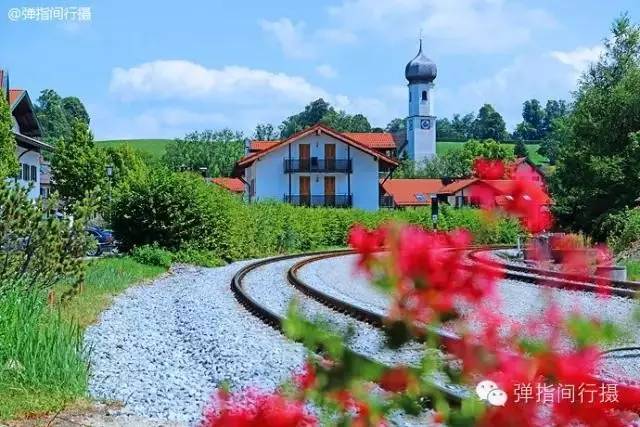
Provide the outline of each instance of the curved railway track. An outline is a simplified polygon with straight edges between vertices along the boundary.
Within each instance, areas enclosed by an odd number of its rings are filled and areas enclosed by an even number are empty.
[[[300,269],[313,262],[329,258],[342,256],[355,253],[349,249],[328,251],[295,255],[285,255],[266,259],[247,265],[237,272],[231,283],[231,288],[236,298],[245,308],[264,322],[282,332],[283,317],[265,307],[244,288],[243,280],[247,274],[271,263],[302,258],[288,269],[286,274],[289,284],[308,297],[335,311],[378,328],[384,328],[384,315],[344,301],[304,282],[298,275]],[[589,292],[599,292],[603,291],[594,283],[588,283],[594,278],[575,277],[556,272],[488,260],[480,255],[485,249],[470,248],[468,259],[472,262],[479,262],[492,268],[501,269],[506,278],[531,283],[537,285],[573,290],[581,290]],[[610,288],[612,294],[629,298],[635,297],[640,287],[640,283],[618,281]],[[439,328],[430,328],[430,333],[438,335],[443,351],[460,339],[457,335]],[[464,394],[438,383],[432,384],[441,391],[451,403],[458,404],[464,398]],[[352,351],[352,355],[367,363],[381,364],[362,354]],[[614,357],[622,353],[622,349],[610,349],[602,354],[606,357]],[[505,245],[491,249],[506,249]],[[633,348],[634,352],[638,352],[638,348]]]
[[[244,267],[235,274],[231,282],[231,288],[236,298],[246,309],[265,323],[283,333],[283,326],[284,318],[279,314],[267,308],[251,295],[244,286],[243,280],[251,272],[272,263],[299,258],[314,257],[311,259],[319,259],[323,257],[340,256],[354,252],[348,250],[340,250],[292,255],[284,255],[261,260]],[[456,390],[440,382],[431,382],[432,386],[436,389],[453,405],[458,405],[466,396],[462,390]],[[349,304],[335,300],[333,306],[327,302],[327,306],[333,310],[343,313],[358,320],[362,320],[368,323],[367,319],[362,319],[362,312],[354,311]],[[384,367],[385,365],[361,353],[348,349],[351,356],[365,363]],[[373,321],[372,325],[382,327],[382,319],[378,322]],[[288,279],[293,277],[289,268]],[[310,294],[303,293],[314,299]],[[318,352],[318,348],[311,351]],[[296,284],[290,284],[297,288]],[[324,303],[318,298],[318,302]]]
[[[473,249],[468,254],[468,258],[473,262],[485,265],[485,266],[499,270],[504,274],[506,278],[542,286],[571,290],[577,290],[595,293],[605,293],[628,298],[634,298],[640,296],[640,282],[613,280],[602,277],[578,275],[504,262],[500,262],[488,259],[484,255],[489,251],[486,249]],[[603,286],[596,283],[600,280],[606,280],[609,285]]]

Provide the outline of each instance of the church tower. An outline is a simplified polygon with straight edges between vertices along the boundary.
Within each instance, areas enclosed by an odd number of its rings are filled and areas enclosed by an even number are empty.
[[[406,150],[410,159],[418,161],[433,157],[436,152],[436,119],[433,108],[433,82],[437,74],[437,69],[435,63],[424,55],[422,48],[422,40],[420,40],[420,46],[418,54],[406,65],[405,76],[408,81],[409,97],[409,112],[406,122],[407,145]]]

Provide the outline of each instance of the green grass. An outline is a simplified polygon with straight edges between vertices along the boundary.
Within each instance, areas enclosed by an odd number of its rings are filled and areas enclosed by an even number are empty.
[[[165,152],[166,145],[173,140],[171,139],[133,139],[129,140],[112,140],[96,141],[96,144],[107,147],[110,146],[114,146],[126,144],[141,151],[149,153],[154,159],[160,159]]]
[[[165,268],[142,265],[128,257],[114,257],[91,261],[88,266],[85,284],[81,292],[69,301],[48,305],[46,296],[41,293],[10,293],[0,298],[0,419],[7,419],[57,411],[64,407],[86,400],[88,366],[86,362],[86,350],[83,346],[83,333],[85,328],[96,321],[100,313],[111,304],[113,297],[128,287],[143,280],[156,277],[164,272]],[[55,290],[55,295],[62,295],[68,285],[60,285]]]
[[[446,152],[453,150],[461,149],[464,143],[462,142],[438,141],[437,143],[436,150],[439,155],[443,154]],[[539,146],[538,144],[528,144],[526,146],[529,154],[529,158],[536,164],[539,165],[543,163],[548,162],[548,158],[544,157],[537,153]],[[512,151],[514,150],[515,144],[504,144],[509,146]]]
[[[625,264],[627,268],[627,276],[628,280],[636,281],[640,281],[640,261],[638,260],[627,260]]]

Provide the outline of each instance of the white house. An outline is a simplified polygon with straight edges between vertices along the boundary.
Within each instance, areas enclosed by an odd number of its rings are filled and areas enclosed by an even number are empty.
[[[270,199],[280,200],[297,205],[351,207],[372,210],[378,209],[380,205],[380,178],[387,179],[398,164],[396,156],[405,150],[410,159],[419,160],[433,157],[436,152],[436,118],[434,114],[432,93],[437,72],[435,63],[424,55],[421,40],[418,55],[408,63],[405,69],[405,77],[409,83],[408,116],[406,120],[406,131],[400,134],[339,132],[320,124],[301,131],[282,141],[248,141],[245,156],[236,164],[235,175],[245,183],[245,193],[250,201]]]
[[[34,108],[27,91],[19,89],[9,89],[8,75],[0,69],[0,83],[2,96],[6,96],[12,116],[13,126],[12,130],[16,141],[16,154],[20,167],[17,177],[13,179],[17,184],[26,188],[30,187],[29,197],[33,199],[40,197],[42,192],[47,192],[48,182],[42,183],[43,158],[41,153],[45,150],[52,150],[51,146],[38,140],[42,135],[42,130],[37,120]],[[44,189],[40,188],[44,183]]]
[[[273,199],[297,205],[316,206],[352,207],[369,210],[379,209],[379,185],[378,181],[380,174],[397,166],[397,162],[382,152],[395,149],[395,143],[389,134],[343,134],[318,123],[281,141],[252,141],[247,148],[248,154],[236,164],[236,174],[244,180],[249,201]],[[370,141],[369,145],[358,140],[358,139]]]

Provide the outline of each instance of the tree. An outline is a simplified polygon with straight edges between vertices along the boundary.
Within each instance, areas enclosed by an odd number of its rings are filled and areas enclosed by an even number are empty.
[[[39,122],[42,128],[44,135],[44,139],[48,142],[54,144],[58,139],[71,136],[71,128],[66,116],[63,106],[61,97],[53,89],[44,89],[41,93],[35,106],[35,111]]]
[[[294,133],[314,125],[318,123],[322,123],[340,132],[371,132],[372,128],[368,120],[364,115],[360,114],[351,115],[342,110],[338,111],[328,103],[321,98],[314,101],[305,107],[304,111],[289,117],[280,125],[280,138],[286,138]]]
[[[16,155],[16,145],[14,136],[12,132],[12,116],[8,105],[4,96],[0,96],[0,179],[0,183],[8,177],[14,176],[17,172],[19,167]]]
[[[514,155],[519,158],[524,157],[528,157],[528,151],[525,144],[523,140],[518,140],[514,148]]]
[[[501,140],[505,139],[507,135],[505,123],[501,115],[489,104],[484,104],[480,109],[477,117],[474,122],[474,137],[481,139],[490,139]]]
[[[331,107],[330,104],[325,101],[321,98],[320,98],[307,105],[303,111],[297,114],[291,116],[284,120],[280,126],[280,137],[284,139],[297,132],[317,123],[324,117]]]
[[[34,107],[39,122],[43,130],[45,140],[53,145],[59,138],[70,138],[74,122],[78,120],[87,125],[91,122],[86,109],[78,97],[69,97],[61,98],[57,92],[51,89],[45,89],[41,93]]]
[[[86,123],[76,120],[73,124],[69,138],[58,140],[52,159],[51,166],[55,189],[67,205],[82,200],[86,194],[98,188],[102,189],[107,188],[107,178],[106,173],[107,157],[105,151],[95,147],[92,135]]]
[[[405,128],[405,120],[404,120],[400,118],[395,118],[389,122],[385,128],[385,131],[391,133],[396,133],[404,130]]]
[[[162,161],[167,166],[173,170],[178,171],[186,170],[200,173],[200,168],[207,168],[207,175],[212,177],[223,176],[230,176],[236,163],[244,153],[243,133],[228,129],[223,129],[218,131],[208,130],[200,132],[196,131],[188,134],[182,139],[176,139],[167,145]]]
[[[543,123],[543,127],[544,135],[541,137],[543,138],[549,135],[552,130],[553,122],[557,119],[566,116],[568,112],[568,108],[564,100],[553,100],[551,99],[547,101],[545,109],[545,115]]]
[[[82,103],[79,98],[72,96],[63,98],[61,102],[65,117],[68,123],[73,123],[73,121],[77,119],[86,124],[89,125],[90,119],[85,107]]]
[[[278,140],[278,133],[274,128],[272,124],[268,123],[264,124],[262,123],[257,124],[253,135],[253,139],[258,140],[267,141]]]
[[[604,226],[607,217],[634,204],[634,200],[640,195],[640,175],[637,168],[640,163],[640,138],[637,132],[640,128],[640,26],[630,23],[628,16],[624,15],[613,23],[611,36],[605,43],[605,51],[598,63],[582,76],[575,94],[575,101],[566,123],[566,139],[559,148],[557,167],[551,181],[551,187],[555,202],[554,210],[560,223],[568,228],[589,233],[597,240],[604,240],[609,232]]]
[[[549,127],[547,134],[541,143],[537,152],[541,155],[547,157],[551,165],[555,165],[557,160],[559,150],[563,143],[569,139],[568,132],[569,121],[565,115],[554,119]]]
[[[338,111],[337,112],[332,106],[327,113],[322,118],[320,122],[340,132],[371,132],[371,127],[366,117],[361,114],[351,115],[342,110]]]
[[[472,138],[474,133],[474,125],[476,118],[474,113],[468,113],[461,118],[458,114],[453,115],[452,125],[458,134],[463,138]]]

